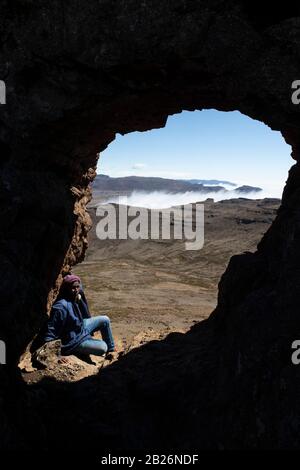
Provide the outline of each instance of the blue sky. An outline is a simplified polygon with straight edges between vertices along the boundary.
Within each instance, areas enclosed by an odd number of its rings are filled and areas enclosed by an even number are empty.
[[[165,128],[142,132],[135,132],[122,136],[118,134],[116,138],[100,156],[98,167],[98,173],[103,173],[114,177],[133,175],[186,179],[192,178],[229,180],[238,184],[246,184],[272,190],[274,187],[274,196],[278,195],[278,190],[281,191],[287,178],[289,168],[294,162],[290,155],[291,149],[284,141],[280,133],[272,130],[262,123],[251,119],[237,111],[231,112],[221,112],[214,110],[204,110],[206,111],[184,112],[169,117]]]

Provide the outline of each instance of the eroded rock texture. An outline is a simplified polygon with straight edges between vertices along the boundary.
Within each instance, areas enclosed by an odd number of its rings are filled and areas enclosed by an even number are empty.
[[[58,423],[86,424],[90,442],[98,442],[117,447],[150,447],[158,444],[181,447],[214,448],[250,447],[298,447],[300,431],[300,369],[291,364],[290,342],[300,336],[300,269],[300,172],[298,162],[291,169],[278,216],[254,254],[245,254],[233,257],[220,283],[218,307],[209,320],[183,337],[176,336],[133,353],[99,377],[76,388],[50,390],[46,383],[39,393],[24,386],[17,378],[15,364],[45,317],[48,303],[52,299],[62,271],[84,257],[89,220],[84,207],[89,198],[89,183],[93,179],[97,156],[114,138],[115,134],[164,126],[168,115],[182,111],[208,108],[239,111],[280,131],[292,148],[295,161],[300,157],[300,107],[291,103],[291,83],[299,78],[300,22],[299,7],[291,7],[289,1],[264,13],[256,2],[222,1],[95,0],[88,1],[4,0],[0,6],[0,36],[1,40],[0,79],[5,80],[7,88],[7,104],[0,107],[0,128],[1,172],[0,337],[8,343],[8,365],[1,368],[3,447],[31,447],[28,429],[36,433],[39,442],[46,448],[54,437],[51,433]],[[53,402],[60,403],[63,395],[72,396],[68,408],[57,411]],[[82,393],[94,404],[87,409],[82,404]],[[176,431],[179,422],[181,426],[180,436]]]

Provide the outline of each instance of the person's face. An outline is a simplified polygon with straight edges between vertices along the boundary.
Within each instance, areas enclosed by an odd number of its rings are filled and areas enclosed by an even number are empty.
[[[80,290],[80,283],[78,281],[74,281],[69,287],[69,294],[72,299],[75,299],[77,296]]]

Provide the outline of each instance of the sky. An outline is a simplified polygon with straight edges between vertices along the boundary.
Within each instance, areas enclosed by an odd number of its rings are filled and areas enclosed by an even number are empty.
[[[214,110],[205,110],[190,112],[186,111],[169,117],[165,128],[142,132],[134,132],[124,135],[117,134],[116,138],[100,156],[97,172],[114,177],[134,175],[145,176],[155,176],[179,179],[212,179],[227,180],[240,185],[244,184],[260,187],[267,191],[269,197],[281,197],[282,190],[288,175],[288,171],[294,162],[290,155],[292,149],[286,144],[279,131],[273,131],[264,124],[248,117],[237,111],[231,112],[222,112]]]

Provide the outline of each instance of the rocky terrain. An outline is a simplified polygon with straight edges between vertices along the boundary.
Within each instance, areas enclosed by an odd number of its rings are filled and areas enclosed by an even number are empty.
[[[93,227],[89,234],[89,249],[85,260],[75,268],[74,272],[81,277],[91,310],[95,314],[108,314],[111,319],[119,353],[123,354],[138,346],[155,339],[162,339],[172,332],[186,332],[196,323],[206,318],[216,308],[218,283],[232,255],[247,251],[254,252],[256,245],[273,221],[280,203],[280,199],[269,199],[255,200],[239,198],[213,202],[212,198],[204,201],[205,224],[204,229],[205,241],[202,250],[190,251],[185,249],[184,240],[174,240],[174,236],[169,240],[98,240],[95,228],[100,219],[96,214],[96,203],[93,199],[89,206]],[[60,363],[58,357],[50,351],[49,356],[53,359],[43,371],[33,371],[28,355],[19,366],[32,374],[24,374],[25,381],[32,383],[46,376],[52,376],[60,380],[78,380],[86,376],[95,374],[101,368],[112,363],[101,358],[91,357],[95,364],[87,364],[72,356],[65,365]]]

